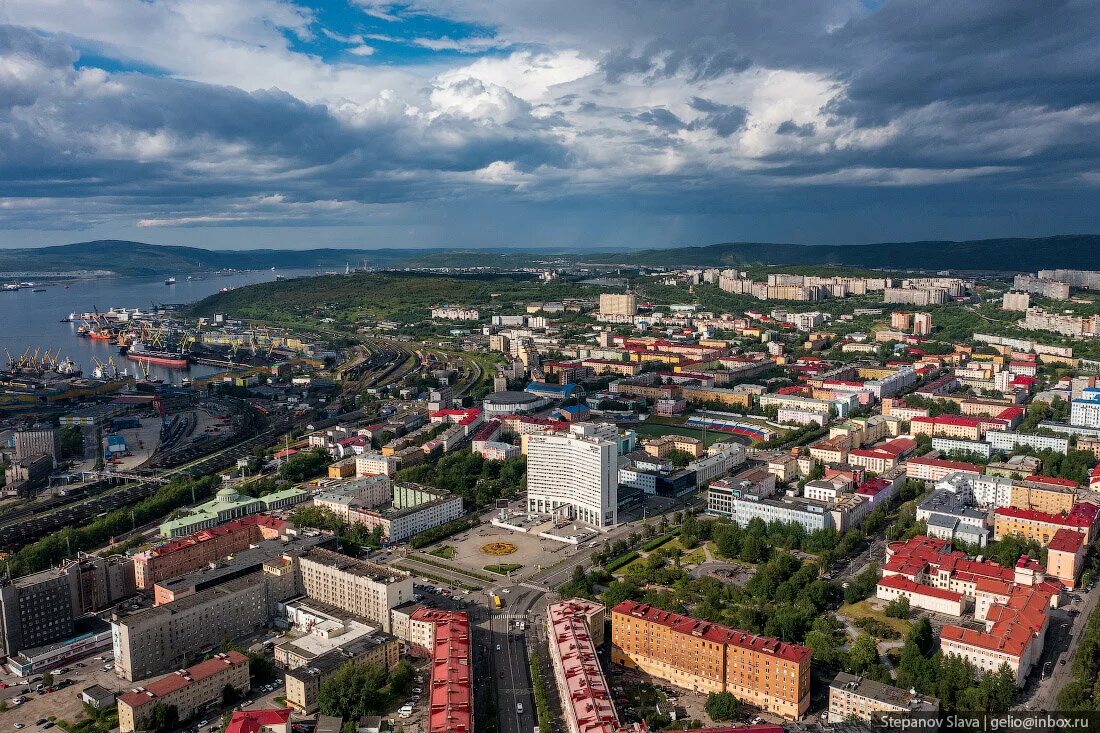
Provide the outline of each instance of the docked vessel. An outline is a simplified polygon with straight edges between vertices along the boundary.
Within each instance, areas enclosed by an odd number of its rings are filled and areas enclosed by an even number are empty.
[[[165,280],[165,284],[168,285],[172,285],[176,283],[176,278],[174,277],[170,277]]]
[[[128,359],[169,367],[180,368],[188,368],[190,363],[190,355],[183,352],[150,348],[140,341],[133,341],[126,350],[125,355]]]

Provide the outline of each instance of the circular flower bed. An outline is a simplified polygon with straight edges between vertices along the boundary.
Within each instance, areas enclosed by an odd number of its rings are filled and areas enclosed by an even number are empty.
[[[480,549],[482,553],[493,556],[502,556],[509,555],[516,552],[518,548],[515,544],[507,542],[495,542],[484,545]]]

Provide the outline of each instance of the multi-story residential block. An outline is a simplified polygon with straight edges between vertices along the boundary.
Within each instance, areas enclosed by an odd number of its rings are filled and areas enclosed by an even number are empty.
[[[970,454],[988,460],[992,454],[992,447],[988,442],[946,437],[935,437],[932,441],[932,448],[942,454]]]
[[[1013,286],[1014,290],[1037,295],[1052,299],[1065,300],[1069,298],[1070,287],[1067,283],[1056,280],[1032,276],[1028,274],[1017,274],[1014,279]]]
[[[1058,269],[1041,270],[1036,274],[1039,279],[1054,280],[1066,283],[1072,287],[1087,289],[1100,289],[1100,272],[1094,271]]]
[[[643,733],[644,727],[638,724],[631,726],[621,724],[597,654],[603,638],[605,610],[602,605],[584,599],[574,599],[551,605],[547,610],[547,639],[559,698],[562,702],[567,733]]]
[[[386,633],[391,630],[391,609],[413,599],[413,581],[408,573],[389,567],[353,558],[327,549],[315,549],[300,557],[301,576],[303,589],[310,598],[322,602],[377,623]]]
[[[263,570],[188,594],[177,601],[131,612],[118,611],[112,617],[116,674],[127,680],[142,679],[180,666],[185,659],[254,632],[271,621],[278,604],[302,593],[302,586],[295,557],[283,556],[265,564]]]
[[[1026,446],[1037,451],[1050,450],[1065,454],[1069,449],[1069,439],[1064,437],[1003,431],[991,430],[985,434],[985,439],[995,451],[1011,451],[1020,446]]]
[[[528,513],[559,514],[598,527],[608,527],[617,523],[618,449],[618,434],[615,426],[596,423],[570,424],[568,432],[556,434],[535,434],[527,437]]]
[[[884,290],[884,303],[905,304],[919,306],[939,305],[945,303],[948,297],[948,290],[941,288],[891,287]]]
[[[826,529],[834,526],[829,504],[796,497],[784,497],[776,499],[757,498],[750,493],[742,497],[733,499],[733,520],[743,527],[756,517],[767,523],[775,521],[801,524],[808,534],[821,529]]]
[[[636,668],[682,688],[702,693],[729,692],[740,700],[791,720],[800,718],[809,707],[811,653],[808,648],[699,620],[628,600],[611,609],[612,643],[612,662],[631,668]]]
[[[1087,548],[1084,534],[1069,528],[1061,528],[1055,533],[1047,547],[1047,563],[1046,572],[1048,576],[1058,580],[1069,589],[1075,588],[1082,572]]]
[[[1030,307],[1030,295],[1028,292],[1008,291],[1002,296],[1002,309],[1008,311],[1022,312],[1027,311]]]
[[[995,512],[994,539],[998,540],[1009,535],[1015,535],[1029,540],[1033,540],[1046,547],[1059,530],[1065,528],[1081,532],[1087,544],[1095,534],[1100,507],[1090,502],[1075,503],[1070,513],[1056,514],[1012,507],[1000,507]]]
[[[875,714],[892,713],[933,715],[939,712],[940,702],[938,698],[920,695],[910,690],[906,690],[840,671],[830,684],[828,712],[828,722],[838,723],[853,719],[873,722]]]
[[[376,509],[352,501],[346,508],[346,518],[349,523],[361,525],[370,528],[379,528],[384,539],[390,542],[400,542],[419,533],[457,519],[463,515],[462,498],[449,492],[411,483],[398,483],[393,487],[391,503],[386,508]]]
[[[285,673],[285,702],[299,713],[308,715],[316,712],[321,685],[342,666],[350,662],[368,665],[381,669],[392,670],[400,662],[401,642],[395,636],[382,632],[375,632],[344,641],[337,636],[323,653],[309,656],[308,663],[289,666]]]
[[[946,437],[978,441],[983,435],[981,418],[950,415],[940,415],[936,417],[913,417],[910,422],[910,429],[913,435],[928,435],[932,437]]]
[[[981,466],[965,462],[923,456],[908,459],[905,464],[907,478],[926,481],[939,481],[956,472],[963,472],[976,475],[981,474]]]
[[[421,620],[435,624],[430,652],[431,674],[428,701],[427,733],[473,733],[475,712],[473,691],[474,661],[468,613],[461,611],[442,611],[431,609],[422,609],[418,613]]]
[[[1054,514],[1068,514],[1072,512],[1078,495],[1078,488],[1075,482],[1039,476],[1028,476],[1022,481],[1012,481],[1009,506],[1020,509],[1032,510]]]
[[[632,316],[636,315],[638,311],[637,298],[635,294],[631,293],[604,293],[600,294],[599,309],[601,315],[622,316]]]
[[[1033,306],[1026,310],[1024,318],[1017,325],[1026,330],[1038,330],[1049,331],[1073,338],[1093,338],[1100,335],[1100,315],[1082,316],[1050,312],[1040,307]]]
[[[210,704],[220,704],[224,690],[228,686],[243,694],[250,689],[249,658],[236,650],[217,654],[207,660],[186,669],[182,669],[147,683],[119,696],[117,702],[119,726],[121,733],[131,733],[135,731],[152,729],[154,711],[158,706],[175,707],[179,721],[187,720]]]
[[[385,475],[391,477],[395,475],[398,467],[398,459],[394,456],[388,456],[375,452],[368,452],[355,456],[356,476]]]
[[[366,509],[378,507],[393,501],[393,486],[390,477],[384,474],[378,474],[327,485],[313,496],[313,505],[325,508],[337,515],[344,522],[350,522],[350,512],[352,507]]]
[[[1070,425],[1096,429],[1100,428],[1100,387],[1087,387],[1082,389],[1080,397],[1071,400],[1070,407]]]

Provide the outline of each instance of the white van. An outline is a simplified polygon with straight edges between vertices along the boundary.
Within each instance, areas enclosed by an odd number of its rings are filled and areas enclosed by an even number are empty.
[[[522,703],[518,702],[516,704],[516,710],[517,714],[522,714],[523,712],[523,707]]]

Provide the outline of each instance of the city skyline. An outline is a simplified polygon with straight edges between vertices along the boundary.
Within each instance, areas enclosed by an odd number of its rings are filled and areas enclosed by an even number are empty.
[[[1095,200],[1098,53],[1091,35],[1100,9],[1087,3],[926,5],[908,2],[847,2],[764,5],[696,0],[676,5],[455,2],[451,0],[317,2],[140,3],[121,0],[79,5],[9,0],[0,11],[0,249],[108,238],[219,248],[558,246],[668,247],[730,241],[764,241],[826,244],[1087,233],[1100,230]]]

